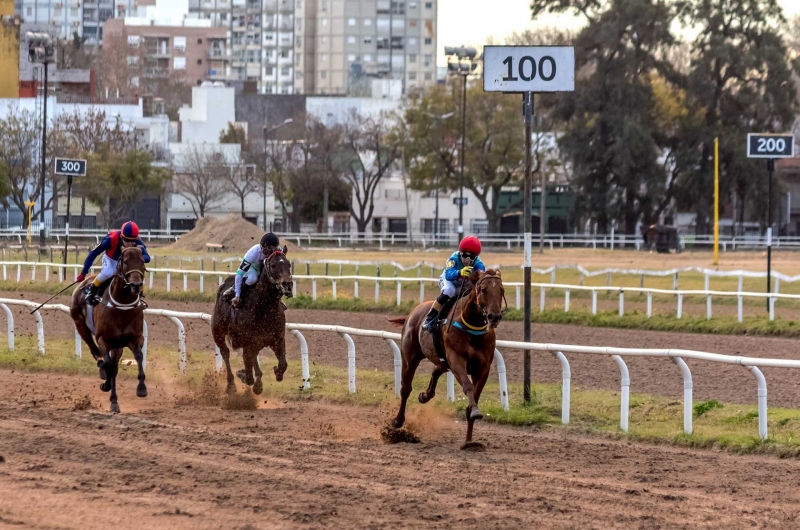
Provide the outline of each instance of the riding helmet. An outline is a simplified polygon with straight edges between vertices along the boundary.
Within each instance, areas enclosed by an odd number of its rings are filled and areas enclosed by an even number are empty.
[[[138,239],[139,235],[139,229],[136,223],[130,221],[123,224],[120,232],[123,239],[130,240],[134,240]]]
[[[279,240],[277,236],[270,232],[263,235],[260,241],[260,246],[263,248],[277,248],[279,245]]]
[[[479,240],[476,236],[471,235],[466,237],[460,242],[459,247],[459,251],[463,252],[467,252],[471,253],[476,256],[480,254],[481,250],[481,244]]]

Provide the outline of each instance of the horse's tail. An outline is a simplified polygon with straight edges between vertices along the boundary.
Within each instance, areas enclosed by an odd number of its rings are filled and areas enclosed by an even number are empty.
[[[387,318],[387,321],[394,325],[398,327],[403,327],[406,322],[408,317],[404,316],[403,317]]]

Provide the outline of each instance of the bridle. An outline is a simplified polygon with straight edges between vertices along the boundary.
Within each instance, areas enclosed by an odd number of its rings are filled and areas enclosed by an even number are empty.
[[[480,326],[474,326],[465,321],[463,317],[463,306],[458,320],[453,323],[457,328],[470,334],[475,335],[482,335],[487,332],[489,325],[489,321],[485,307],[480,301],[480,287],[483,282],[491,279],[501,281],[501,289],[504,305],[501,314],[505,313],[508,307],[504,289],[502,286],[502,281],[498,275],[487,273],[480,277],[475,283],[473,288],[475,293],[475,305],[480,311],[483,317],[483,324]]]
[[[130,310],[138,307],[141,303],[141,292],[137,293],[137,297],[132,303],[121,303],[114,299],[113,294],[113,283],[119,278],[123,283],[123,289],[129,289],[136,284],[129,281],[128,276],[134,273],[140,273],[143,281],[145,277],[146,269],[142,270],[135,269],[125,272],[123,271],[124,263],[124,253],[129,249],[135,247],[124,247],[117,264],[117,269],[115,275],[107,289],[109,298],[108,306],[121,310]],[[143,283],[138,285],[143,285]]]

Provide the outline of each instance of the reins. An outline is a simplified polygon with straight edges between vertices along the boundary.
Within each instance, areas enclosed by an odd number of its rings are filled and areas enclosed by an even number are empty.
[[[486,313],[486,309],[478,302],[479,288],[482,282],[489,279],[500,279],[497,275],[492,275],[484,274],[474,285],[473,289],[475,294],[475,306],[482,312],[484,323],[482,326],[474,326],[465,321],[462,308],[460,313],[458,319],[451,319],[450,324],[454,324],[458,330],[474,335],[483,335],[488,331],[489,323]],[[505,312],[508,306],[504,290],[502,294],[505,306],[501,312]],[[463,282],[459,293],[459,298],[457,301],[457,307],[460,300],[461,290],[465,282]]]

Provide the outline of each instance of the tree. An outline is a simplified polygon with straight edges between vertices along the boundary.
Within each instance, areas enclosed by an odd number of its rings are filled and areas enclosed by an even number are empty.
[[[223,202],[226,189],[228,185],[231,166],[226,160],[223,152],[206,150],[201,146],[195,145],[185,153],[179,166],[176,170],[173,182],[174,193],[186,198],[190,203],[195,216],[199,219],[205,216],[208,210],[218,206]]]
[[[692,162],[691,171],[687,171],[680,183],[679,205],[697,212],[697,233],[706,232],[713,205],[713,146],[715,137],[720,137],[721,196],[735,194],[740,223],[745,220],[745,208],[749,205],[750,217],[765,224],[767,215],[766,182],[751,178],[760,167],[744,156],[743,139],[747,132],[781,132],[790,129],[798,108],[796,77],[796,57],[789,51],[778,29],[784,22],[782,11],[776,0],[677,0],[676,7],[679,19],[696,34],[691,47],[694,51],[686,87],[689,102],[701,110],[703,118],[683,147],[683,156]]]
[[[556,115],[567,123],[560,143],[573,166],[573,188],[576,193],[576,211],[588,213],[603,230],[613,221],[621,221],[624,231],[633,235],[640,220],[648,223],[657,219],[670,203],[675,180],[662,156],[670,140],[667,133],[659,129],[656,113],[658,103],[654,88],[654,79],[666,84],[663,94],[671,94],[678,77],[664,56],[676,42],[669,28],[675,18],[675,11],[663,0],[610,0],[606,2],[591,0],[533,0],[532,13],[534,17],[544,12],[558,13],[571,11],[584,17],[587,23],[575,39],[577,71],[575,92],[560,96]]]
[[[287,222],[289,218],[288,206],[292,197],[289,178],[294,155],[294,149],[291,142],[265,141],[263,135],[259,138],[249,138],[243,149],[243,159],[250,165],[256,168],[258,174],[254,176],[254,190],[266,194],[271,190],[281,206],[282,212]]]
[[[310,170],[322,190],[322,209],[321,216],[323,225],[322,230],[327,232],[327,226],[330,202],[331,188],[340,183],[345,167],[345,156],[343,138],[343,128],[338,125],[327,127],[318,118],[310,118],[306,126],[307,136],[307,141],[311,149],[311,158],[314,162],[314,166]],[[338,190],[343,190],[343,186],[338,186]]]
[[[100,206],[107,225],[127,216],[130,210],[143,194],[150,192],[163,193],[173,174],[168,169],[152,167],[152,155],[146,151],[138,150],[130,150],[124,153],[117,152],[108,144],[104,144],[87,156],[87,177],[84,182],[84,191],[86,198]]]
[[[219,143],[224,144],[238,144],[243,147],[247,142],[247,136],[243,128],[236,124],[229,122],[226,129],[220,132]]]
[[[499,223],[503,214],[519,208],[522,196],[506,204],[501,197],[504,188],[519,187],[524,172],[525,152],[524,130],[520,110],[521,99],[500,93],[484,92],[482,86],[472,84],[467,91],[466,137],[464,141],[464,186],[474,194],[484,210],[490,233],[499,232]],[[443,189],[458,190],[461,182],[459,151],[461,141],[461,82],[428,90],[425,94],[412,97],[403,115],[408,128],[404,147],[413,189],[424,190]],[[542,142],[534,152],[533,172],[538,173],[545,158],[555,156],[554,152],[545,152],[546,143]]]
[[[374,118],[353,113],[349,118],[344,128],[343,140],[349,158],[344,175],[352,190],[353,201],[350,206],[350,212],[356,222],[358,233],[364,234],[374,212],[374,194],[380,181],[388,174],[400,155],[400,144],[397,140],[390,122],[384,113]]]
[[[246,217],[245,206],[246,198],[250,195],[259,190],[259,180],[256,173],[254,165],[241,163],[230,166],[230,170],[225,176],[227,183],[226,191],[236,195],[240,201],[241,217]]]

